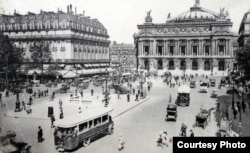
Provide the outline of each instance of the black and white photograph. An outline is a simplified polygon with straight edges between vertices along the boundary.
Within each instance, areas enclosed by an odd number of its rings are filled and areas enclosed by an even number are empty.
[[[0,153],[86,153],[173,153],[173,141],[175,137],[250,137],[250,0],[244,0],[71,0],[0,0]]]

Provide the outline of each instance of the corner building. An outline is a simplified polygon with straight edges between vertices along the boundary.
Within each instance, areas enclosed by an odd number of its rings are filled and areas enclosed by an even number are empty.
[[[169,71],[175,74],[204,74],[208,75],[212,74],[217,75],[224,75],[234,68],[236,62],[234,58],[238,47],[237,42],[237,34],[231,32],[232,23],[229,17],[228,12],[221,8],[220,13],[213,12],[201,7],[199,0],[196,0],[195,5],[188,11],[180,14],[172,18],[170,14],[169,14],[165,23],[156,24],[152,22],[153,20],[150,15],[151,11],[147,12],[147,16],[145,18],[145,23],[137,26],[139,31],[134,36],[134,40],[137,51],[138,68],[146,69],[148,71],[157,69],[158,71]]]
[[[106,29],[98,19],[92,19],[88,16],[84,16],[84,12],[81,14],[77,12],[77,8],[73,11],[71,4],[67,6],[67,13],[60,10],[56,12],[46,12],[41,10],[39,14],[37,14],[30,12],[24,15],[19,14],[15,11],[13,15],[0,15],[0,30],[12,40],[17,47],[22,49],[25,51],[25,55],[26,63],[33,63],[30,59],[30,47],[34,42],[47,41],[50,45],[50,51],[52,52],[53,62],[63,65],[76,65],[80,67],[102,66],[109,66],[109,47],[110,41],[108,40],[109,36]]]

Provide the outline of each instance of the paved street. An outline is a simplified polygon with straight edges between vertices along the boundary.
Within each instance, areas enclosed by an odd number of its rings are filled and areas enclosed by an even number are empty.
[[[126,143],[123,152],[166,152],[167,150],[172,151],[172,146],[170,142],[169,147],[162,148],[157,146],[156,141],[161,131],[166,130],[168,133],[168,138],[179,135],[181,124],[184,123],[188,126],[187,135],[192,128],[196,136],[215,136],[215,133],[218,129],[215,120],[213,110],[212,113],[211,120],[206,128],[196,127],[194,126],[195,120],[195,116],[199,111],[202,104],[204,109],[208,109],[215,107],[216,99],[209,98],[213,88],[209,88],[208,93],[198,93],[199,87],[191,90],[191,102],[189,107],[182,107],[178,106],[178,114],[177,121],[165,121],[166,109],[169,99],[169,95],[171,94],[173,103],[176,99],[177,93],[177,86],[174,88],[169,88],[160,78],[154,79],[150,79],[153,83],[153,87],[148,94],[148,98],[139,102],[135,102],[132,94],[131,102],[126,102],[126,95],[122,95],[120,100],[118,102],[116,94],[111,95],[111,101],[109,107],[114,108],[113,114],[114,118],[115,128],[114,134],[106,136],[93,142],[86,148],[82,147],[73,152],[77,152],[117,152],[118,140],[119,134],[123,134]],[[5,109],[0,111],[3,113],[1,116],[1,124],[3,123],[5,129],[9,129],[14,130],[17,134],[17,140],[22,140],[31,144],[33,151],[38,153],[49,152],[57,152],[53,142],[53,130],[50,126],[50,120],[47,116],[47,106],[54,106],[55,116],[58,120],[59,107],[58,103],[59,99],[63,99],[63,104],[65,115],[65,117],[78,112],[79,105],[83,109],[90,109],[92,107],[96,107],[99,105],[105,105],[101,102],[102,90],[103,89],[94,87],[96,89],[93,97],[90,94],[91,87],[83,93],[85,98],[93,98],[97,100],[91,104],[86,104],[82,105],[78,104],[71,104],[67,102],[69,98],[69,94],[57,94],[56,98],[53,102],[49,101],[49,97],[45,97],[35,100],[34,104],[32,105],[33,113],[29,115],[25,112],[13,112],[14,106],[9,103]],[[39,125],[43,128],[45,141],[41,143],[37,143],[37,129]],[[224,94],[226,90],[223,89],[218,92]],[[15,102],[15,97],[12,96],[13,101]],[[196,82],[198,86],[199,77]],[[185,84],[184,82],[180,84]]]

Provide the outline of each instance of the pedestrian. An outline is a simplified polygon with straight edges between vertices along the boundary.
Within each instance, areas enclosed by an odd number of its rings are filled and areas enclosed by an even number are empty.
[[[91,96],[95,95],[94,94],[94,90],[92,88],[91,90]]]
[[[120,97],[120,91],[118,91],[118,99],[122,99]]]
[[[118,149],[120,152],[123,148],[124,149],[125,142],[123,137],[121,133],[119,136],[118,143]]]
[[[51,128],[55,127],[54,126],[54,124],[55,118],[53,114],[51,116]]]
[[[232,120],[230,118],[229,125],[229,131],[233,130],[232,129]]]
[[[148,85],[148,91],[150,91],[150,85]]]
[[[136,94],[136,98],[135,101],[139,101],[138,96],[138,94]]]
[[[128,92],[127,97],[127,102],[130,102],[130,94]]]
[[[42,142],[43,140],[43,131],[41,127],[39,125],[38,130],[38,142]]]
[[[60,98],[59,103],[59,109],[62,110],[62,100]]]
[[[167,131],[163,131],[165,132],[162,132],[162,144],[168,147],[167,136]]]
[[[81,107],[79,107],[79,114],[83,113],[82,112]]]
[[[183,122],[182,124],[180,132],[181,130],[181,136],[186,137],[186,131],[187,127]]]
[[[133,88],[132,90],[134,96],[135,94],[135,89]]]
[[[194,137],[194,133],[192,129],[190,131],[190,137]]]
[[[64,115],[63,116],[63,111],[61,109],[59,117],[61,119],[63,119]]]
[[[245,113],[246,105],[244,101],[242,103],[242,108],[244,113]]]
[[[234,107],[233,111],[234,119],[236,119],[237,115],[237,111]]]
[[[31,96],[30,95],[29,101],[29,105],[31,105],[33,100]]]
[[[26,106],[25,101],[22,101],[22,106],[23,110],[26,110]]]

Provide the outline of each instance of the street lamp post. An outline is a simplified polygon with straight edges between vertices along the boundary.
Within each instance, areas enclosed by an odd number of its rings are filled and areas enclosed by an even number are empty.
[[[16,103],[15,112],[19,112],[20,110],[20,103],[19,96],[19,92],[20,88],[19,90],[19,84],[17,80],[16,87],[16,101],[15,105]]]
[[[234,90],[235,90],[234,86],[235,78],[235,74],[233,72],[232,77],[232,83],[233,87],[232,98],[232,110],[234,110],[235,109],[234,104]]]
[[[238,104],[239,114],[239,134],[241,137],[241,122],[242,116],[241,111],[243,100],[244,96],[243,98],[244,94],[244,90],[242,86],[244,84],[241,83],[239,88],[238,89],[239,95],[241,99],[241,102],[240,100]]]
[[[106,68],[105,71],[106,74],[105,79],[106,83],[105,90],[105,107],[107,107],[109,103],[109,99],[108,94],[109,96],[108,89],[108,85],[107,87],[108,79],[108,72]]]
[[[142,77],[143,71],[142,70],[138,71],[140,72],[140,79],[141,93],[141,98],[143,98],[143,75]]]

